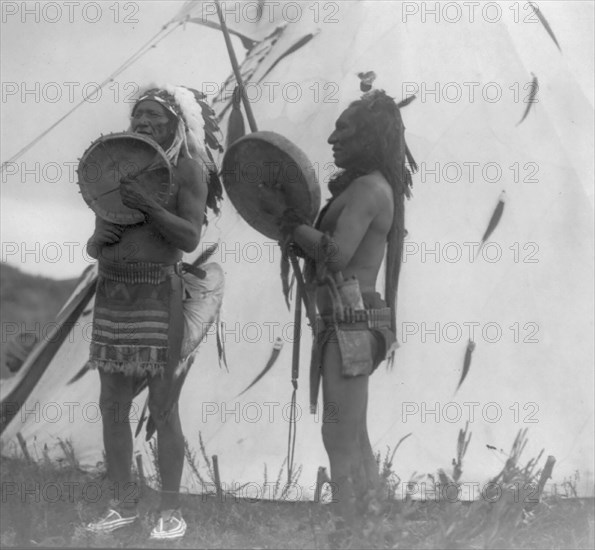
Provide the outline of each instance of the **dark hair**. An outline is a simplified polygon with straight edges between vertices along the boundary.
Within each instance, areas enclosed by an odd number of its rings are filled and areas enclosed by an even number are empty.
[[[353,109],[353,119],[356,123],[358,139],[362,146],[361,162],[358,171],[364,170],[366,174],[374,170],[379,170],[398,194],[410,197],[411,175],[406,165],[407,155],[407,148],[404,136],[405,129],[399,108],[395,101],[382,90],[376,90],[366,94],[359,100],[352,102],[349,106],[349,110]]]
[[[348,108],[353,110],[353,119],[356,124],[358,140],[361,144],[361,154],[357,168],[351,168],[339,173],[335,185],[341,181],[347,184],[358,176],[377,170],[381,172],[393,190],[394,212],[392,225],[387,238],[387,250],[385,280],[385,300],[392,311],[391,320],[392,328],[396,331],[396,298],[405,230],[404,223],[404,198],[411,196],[410,190],[412,185],[411,173],[406,162],[415,170],[416,166],[408,150],[404,136],[404,126],[399,107],[383,90],[375,90],[366,94],[359,100],[352,102]]]

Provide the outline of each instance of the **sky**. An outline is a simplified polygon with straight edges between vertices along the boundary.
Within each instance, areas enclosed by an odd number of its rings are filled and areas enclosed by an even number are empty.
[[[93,215],[78,192],[76,166],[85,149],[102,134],[127,129],[131,93],[149,82],[169,82],[217,90],[231,69],[220,32],[191,23],[176,29],[105,88],[99,97],[81,106],[16,162],[7,166],[1,176],[1,222],[2,260],[29,272],[57,278],[77,277],[90,261],[83,252],[84,244],[93,230]],[[64,115],[135,51],[152,37],[178,12],[184,2],[166,1],[115,2],[108,0],[97,3],[80,2],[69,5],[57,2],[2,2],[2,78],[1,161],[5,162],[24,146]],[[540,2],[564,47],[564,54],[574,75],[588,97],[593,98],[593,4],[589,2],[549,2]],[[524,16],[520,4],[508,2],[509,16],[513,13],[511,6],[518,6],[520,18]],[[235,40],[238,57],[242,57],[242,46]]]
[[[127,130],[131,96],[141,87],[151,82],[171,82],[200,88],[202,82],[213,83],[211,89],[220,86],[231,69],[220,32],[189,23],[185,28],[179,27],[105,88],[96,101],[81,106],[16,162],[6,167],[2,175],[2,259],[28,272],[59,278],[76,277],[89,264],[82,247],[93,230],[94,216],[78,192],[76,169],[79,159],[89,144],[103,134]],[[21,2],[3,2],[2,7],[2,97],[1,159],[3,163],[76,105],[103,80],[152,37],[176,14],[183,2],[167,1],[115,2],[107,1],[97,4],[100,9],[84,2],[72,6],[70,14],[66,5],[55,2],[51,8],[39,2],[25,3],[29,12],[23,11]]]

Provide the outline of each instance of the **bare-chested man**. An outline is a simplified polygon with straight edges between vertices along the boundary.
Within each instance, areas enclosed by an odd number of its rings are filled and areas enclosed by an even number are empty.
[[[338,515],[351,528],[358,517],[358,503],[366,504],[370,492],[379,488],[379,473],[367,432],[368,377],[386,355],[395,341],[395,316],[396,290],[404,228],[404,197],[409,195],[410,175],[405,166],[406,149],[402,119],[396,103],[382,91],[372,91],[352,104],[341,114],[328,141],[332,146],[335,162],[342,171],[329,185],[333,198],[321,213],[315,227],[284,222],[282,228],[307,256],[315,260],[317,288],[316,302],[319,315],[313,365],[314,375],[321,368],[324,406],[322,436],[329,457]],[[386,250],[387,256],[385,302],[376,291],[376,281]],[[356,292],[358,282],[361,296]]]
[[[208,171],[203,151],[198,149],[197,137],[190,121],[202,119],[198,93],[180,86],[145,91],[133,107],[130,131],[149,137],[160,145],[172,163],[173,189],[165,207],[143,191],[142,181],[129,178],[121,179],[120,190],[122,203],[145,214],[145,221],[135,225],[115,225],[97,217],[95,231],[87,245],[88,254],[98,259],[99,271],[94,317],[94,326],[89,365],[100,370],[100,405],[109,478],[113,485],[115,501],[102,519],[87,526],[94,532],[109,532],[129,524],[137,518],[135,486],[131,477],[133,442],[129,416],[132,399],[140,380],[147,379],[150,417],[157,433],[159,473],[162,487],[161,516],[150,538],[169,539],[182,537],[187,529],[178,507],[178,498],[184,459],[184,444],[177,404],[181,382],[173,375],[180,360],[184,327],[182,300],[181,258],[183,252],[192,252],[199,243],[207,206],[218,212],[217,204],[221,197],[221,187]]]

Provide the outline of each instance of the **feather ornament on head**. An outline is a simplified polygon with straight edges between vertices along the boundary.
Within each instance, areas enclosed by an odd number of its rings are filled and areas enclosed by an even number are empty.
[[[151,86],[142,91],[132,110],[133,115],[137,105],[143,100],[152,100],[159,103],[179,121],[174,142],[166,153],[175,166],[181,150],[190,157],[200,159],[211,169],[217,167],[210,167],[213,163],[200,143],[204,141],[207,146],[219,152],[224,151],[217,137],[220,131],[215,119],[215,113],[206,101],[206,95],[196,90],[182,86],[176,86],[169,84],[161,86]]]
[[[178,159],[181,154],[199,161],[204,165],[210,174],[209,185],[209,195],[206,205],[218,213],[218,203],[222,197],[222,187],[217,174],[218,168],[209,149],[215,150],[219,153],[224,152],[219,140],[220,130],[216,121],[216,114],[206,101],[206,95],[194,89],[183,86],[176,86],[169,84],[159,86],[151,85],[142,90],[132,109],[132,116],[139,103],[145,100],[153,100],[162,105],[178,122],[173,142],[165,153],[173,165],[177,165]]]

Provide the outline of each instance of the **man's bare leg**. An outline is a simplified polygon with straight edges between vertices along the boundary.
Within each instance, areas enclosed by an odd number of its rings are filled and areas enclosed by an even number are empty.
[[[169,411],[164,411],[169,395],[171,385],[168,381],[155,377],[150,383],[150,412],[157,429],[158,462],[162,485],[161,510],[176,509],[179,504],[179,491],[184,462],[184,439],[181,427],[177,403],[173,405]]]
[[[371,491],[376,491],[380,488],[381,482],[377,464],[369,437],[367,425],[367,412],[368,392],[366,392],[366,402],[363,423],[361,421],[358,441],[361,454],[361,463],[362,479],[363,485],[360,489],[364,495]]]
[[[99,371],[101,385],[100,398],[100,408],[102,416],[104,445],[106,454],[108,479],[113,483],[113,499],[124,508],[133,508],[136,504],[135,492],[130,491],[131,469],[133,450],[132,430],[130,424],[129,414],[133,395],[133,377],[127,376],[120,373],[106,373]]]
[[[184,329],[183,311],[181,306],[182,300],[182,280],[176,276],[170,279],[171,288],[169,330],[169,354],[166,372],[161,376],[155,376],[149,382],[149,409],[157,430],[158,454],[158,461],[162,486],[161,511],[176,509],[179,505],[179,492],[184,462],[184,441],[179,414],[178,400],[182,380],[174,380],[174,373],[179,361]]]
[[[337,514],[343,518],[348,524],[353,525],[357,518],[355,503],[356,499],[355,486],[361,480],[354,480],[354,473],[358,478],[358,472],[361,472],[361,461],[360,436],[362,423],[365,419],[365,409],[367,404],[368,376],[345,378],[341,373],[341,356],[337,342],[329,341],[325,347],[323,358],[323,383],[324,413],[322,433],[325,447],[329,457],[333,487],[333,496],[336,502]]]

